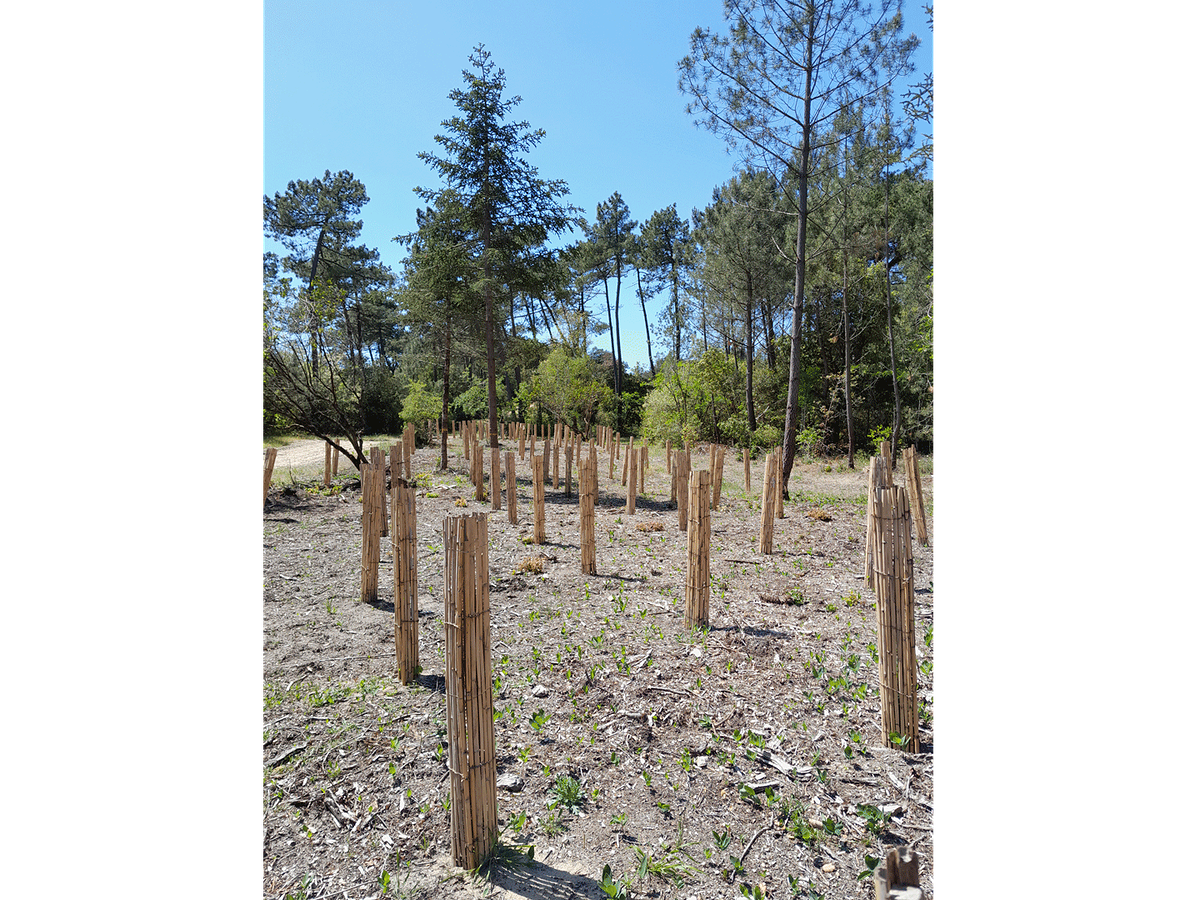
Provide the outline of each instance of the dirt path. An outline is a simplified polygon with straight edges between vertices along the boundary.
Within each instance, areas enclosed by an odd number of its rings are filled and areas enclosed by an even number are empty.
[[[294,440],[278,450],[272,480],[273,484],[285,484],[295,480],[309,479],[323,476],[325,456],[325,441],[320,439],[306,439]],[[344,455],[340,458],[339,473],[344,473],[353,467]]]

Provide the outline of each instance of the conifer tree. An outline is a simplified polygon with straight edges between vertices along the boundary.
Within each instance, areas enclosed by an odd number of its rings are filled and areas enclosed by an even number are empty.
[[[464,212],[464,224],[469,233],[474,267],[473,289],[483,300],[488,379],[489,446],[498,447],[496,379],[496,298],[502,295],[501,286],[516,279],[518,270],[528,267],[528,255],[544,244],[548,236],[569,229],[580,211],[560,201],[569,193],[566,182],[541,180],[536,169],[524,157],[546,136],[543,130],[531,130],[528,121],[506,121],[521,99],[518,95],[505,100],[506,74],[491,61],[491,54],[480,44],[474,48],[468,69],[462,72],[466,88],[455,89],[448,95],[460,112],[442,123],[443,133],[434,137],[444,155],[426,151],[417,155],[442,177],[446,188],[456,193]],[[425,200],[434,201],[442,189],[416,188],[416,192]]]
[[[918,39],[903,36],[899,0],[725,0],[728,36],[697,27],[691,38],[691,53],[679,62],[680,90],[691,97],[686,108],[701,124],[744,153],[748,161],[794,178],[797,186],[797,224],[790,360],[784,434],[783,484],[785,497],[797,446],[806,253],[810,164],[817,136],[850,106],[869,103],[898,76],[912,71],[909,59]]]

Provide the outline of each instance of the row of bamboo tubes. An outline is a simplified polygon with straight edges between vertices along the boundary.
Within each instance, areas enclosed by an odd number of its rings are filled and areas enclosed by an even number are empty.
[[[452,841],[456,865],[473,870],[489,856],[496,840],[495,757],[491,686],[486,514],[448,517],[444,525],[448,720],[452,790]],[[873,579],[878,596],[884,730],[909,736],[908,750],[918,750],[911,551],[910,518],[904,490],[884,484],[891,481],[882,458],[872,465],[869,510]],[[710,451],[710,469],[691,472],[689,452],[676,451],[674,478],[687,478],[687,489],[680,491],[681,516],[687,516],[689,561],[685,589],[685,622],[690,628],[708,625],[710,509],[716,505],[714,481],[719,484],[724,448]],[[402,682],[415,678],[417,659],[415,536],[415,491],[394,477],[392,497],[397,663]],[[596,447],[580,463],[581,565],[585,573],[595,574],[594,513],[598,495]],[[384,484],[385,474],[381,452],[375,447],[363,474],[364,510],[364,560],[378,551],[378,537],[386,528],[379,515],[385,507],[372,501]],[[780,450],[767,456],[763,490],[763,533],[767,535],[767,554],[779,505]],[[545,456],[531,455],[535,501],[535,539],[544,542]],[[644,481],[648,447],[635,448],[631,444],[626,456],[631,493]],[[514,452],[506,452],[506,470],[510,521],[516,521]],[[498,509],[499,450],[492,450],[493,508]],[[392,471],[399,472],[400,446],[392,446]],[[364,596],[366,600],[368,567],[364,566]],[[915,454],[906,458],[916,472]]]

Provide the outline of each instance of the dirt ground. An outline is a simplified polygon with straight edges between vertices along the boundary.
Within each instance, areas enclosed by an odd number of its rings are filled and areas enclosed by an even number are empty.
[[[318,492],[324,454],[320,441],[298,441],[280,449],[263,518],[263,896],[269,900],[384,897],[425,898],[545,898],[664,897],[873,898],[867,869],[892,846],[913,845],[921,858],[921,888],[933,898],[933,547],[915,547],[916,625],[922,719],[919,754],[890,745],[881,731],[874,603],[862,580],[866,473],[838,461],[797,463],[770,557],[757,554],[763,461],[754,460],[749,493],[737,455],[726,457],[720,507],[712,513],[710,629],[692,632],[682,624],[687,541],[670,498],[663,449],[651,450],[646,492],[627,516],[619,462],[610,481],[607,454],[601,454],[595,531],[598,575],[580,574],[578,498],[546,485],[546,544],[534,546],[529,461],[517,461],[518,525],[510,525],[506,508],[488,517],[495,730],[502,835],[495,862],[486,873],[467,874],[451,865],[445,729],[442,523],[447,515],[491,511],[491,503],[475,501],[460,446],[451,445],[447,472],[431,447],[416,452],[421,676],[402,687],[395,672],[391,538],[384,539],[377,603],[360,602],[361,502],[356,472],[343,461],[334,493]],[[933,544],[932,460],[922,463],[928,529]],[[693,452],[694,467],[707,467],[707,446]],[[541,556],[542,574],[517,571]]]

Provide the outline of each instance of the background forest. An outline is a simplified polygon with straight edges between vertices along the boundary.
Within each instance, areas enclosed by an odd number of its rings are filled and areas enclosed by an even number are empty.
[[[932,452],[933,203],[930,76],[897,98],[891,82],[910,73],[915,38],[906,36],[894,4],[821,3],[730,5],[728,33],[695,30],[689,55],[677,64],[680,90],[695,121],[729,143],[744,163],[738,175],[714,187],[705,209],[630,210],[618,190],[590,211],[568,204],[569,185],[543,177],[527,159],[545,133],[514,116],[521,98],[506,97],[504,74],[481,44],[471,53],[461,86],[450,93],[454,117],[431,127],[430,149],[420,155],[434,177],[416,189],[423,203],[410,232],[393,238],[404,256],[396,269],[382,263],[380,250],[359,243],[368,188],[349,171],[327,172],[263,198],[264,233],[285,251],[264,253],[264,430],[343,439],[352,460],[361,461],[363,434],[396,433],[413,421],[422,442],[435,441],[427,422],[486,418],[497,421],[564,422],[585,435],[599,423],[653,442],[712,441],[743,447],[786,446],[785,478],[797,453],[842,454],[850,464],[885,437]],[[640,322],[649,365],[627,365],[621,342],[631,316]],[[647,300],[664,296],[660,312],[651,318]]]

